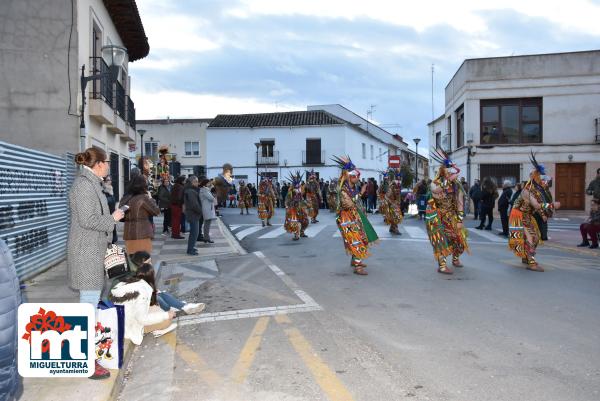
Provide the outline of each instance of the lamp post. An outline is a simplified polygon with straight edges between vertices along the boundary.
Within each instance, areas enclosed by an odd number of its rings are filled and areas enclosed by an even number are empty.
[[[141,155],[140,159],[141,171],[140,169],[141,174],[143,174],[144,166],[144,146],[143,137],[146,132],[146,130],[145,129],[141,129],[137,131],[140,135],[141,139]]]
[[[105,61],[109,68],[108,72],[102,72],[98,74],[94,74],[87,77],[85,75],[85,65],[82,64],[80,82],[82,97],[82,104],[80,122],[80,150],[84,151],[86,147],[85,107],[86,103],[85,90],[88,82],[94,80],[108,77],[110,80],[110,86],[112,91],[112,83],[117,80],[119,71],[125,61],[127,51],[124,47],[113,45],[108,45],[101,48],[102,59]]]
[[[259,170],[258,165],[259,167],[258,158],[258,151],[261,145],[261,143],[259,142],[254,143],[254,144],[256,148],[256,188],[258,188],[258,172]]]
[[[415,184],[417,183],[418,179],[418,145],[421,140],[420,138],[414,138],[413,140],[416,146],[416,148],[415,155],[416,153],[415,160]]]
[[[467,140],[467,152],[468,150],[467,157],[467,181],[470,189],[471,185],[471,156],[473,155],[472,150],[473,139],[469,140]]]

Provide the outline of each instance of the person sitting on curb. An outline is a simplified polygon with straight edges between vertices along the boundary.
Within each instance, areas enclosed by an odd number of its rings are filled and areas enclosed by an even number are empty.
[[[188,315],[202,312],[205,308],[205,303],[189,303],[180,300],[169,293],[157,290],[157,301],[162,310],[168,311],[172,308],[183,312]],[[152,263],[150,254],[144,251],[139,251],[130,257],[130,266],[132,271],[136,271],[145,264],[151,264]]]
[[[593,199],[589,218],[585,222],[580,225],[580,230],[582,238],[582,243],[579,244],[578,247],[588,247],[592,249],[595,249],[599,247],[598,242],[598,235],[600,232],[600,203],[597,199]],[[591,239],[592,244],[589,244],[588,235]]]
[[[145,333],[151,332],[155,337],[159,337],[174,330],[178,324],[171,321],[175,318],[175,310],[164,311],[158,306],[157,297],[157,293],[154,281],[154,270],[151,264],[144,264],[137,269],[136,275],[116,285],[111,291],[111,301],[117,304],[124,305],[125,309],[125,338],[130,339],[135,345],[141,345]]]

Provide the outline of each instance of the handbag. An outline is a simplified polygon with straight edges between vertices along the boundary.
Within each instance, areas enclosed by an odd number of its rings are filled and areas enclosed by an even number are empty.
[[[110,369],[118,369],[122,367],[124,350],[125,313],[123,305],[115,305],[111,302],[107,300],[99,301],[96,311],[95,340],[95,353],[99,364],[105,368]]]
[[[115,244],[109,244],[107,247],[104,260],[104,265],[105,271],[109,279],[124,275],[130,272],[129,266],[127,262],[127,256],[123,248]]]

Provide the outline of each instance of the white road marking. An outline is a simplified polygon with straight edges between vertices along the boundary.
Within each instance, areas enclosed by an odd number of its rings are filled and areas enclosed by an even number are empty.
[[[245,229],[235,234],[236,238],[241,241],[242,240],[247,236],[263,229],[264,228],[260,225],[256,226],[253,226]]]
[[[327,225],[326,224],[322,224],[312,225],[312,224],[305,230],[305,234],[309,237],[312,238],[314,237],[324,229]]]
[[[279,236],[280,236],[286,232],[283,226],[282,226],[268,232],[265,234],[257,238],[261,239],[270,238],[275,238]]]
[[[493,242],[503,243],[507,243],[507,238],[498,236],[497,234],[492,234],[491,232],[487,232],[483,230],[478,230],[473,228],[469,228],[468,231],[475,234],[485,238]]]
[[[411,226],[405,225],[407,226],[402,226],[402,227],[408,234],[411,238],[418,239],[428,239],[428,237],[427,233],[424,229],[420,227]]]

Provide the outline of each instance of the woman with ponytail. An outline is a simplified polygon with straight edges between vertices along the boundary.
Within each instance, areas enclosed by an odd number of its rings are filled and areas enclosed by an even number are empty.
[[[102,191],[103,178],[109,174],[109,161],[104,150],[96,148],[89,148],[75,156],[75,162],[82,167],[70,190],[69,199],[71,217],[67,251],[68,278],[70,287],[80,292],[80,303],[91,303],[96,308],[104,285],[104,259],[108,243],[112,241],[112,233],[117,221],[123,218],[124,214],[119,208],[111,216],[106,197]],[[103,379],[110,376],[110,372],[96,363],[95,373],[89,378],[96,379]]]

